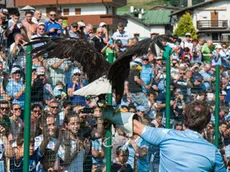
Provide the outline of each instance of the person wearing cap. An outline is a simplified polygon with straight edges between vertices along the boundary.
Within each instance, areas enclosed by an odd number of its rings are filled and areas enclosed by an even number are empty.
[[[75,38],[79,38],[78,31],[77,33],[78,29],[78,23],[77,22],[73,22],[71,25],[71,27],[69,31],[68,32],[69,36]]]
[[[38,23],[37,27],[37,31],[36,34],[32,35],[31,39],[38,37],[47,37],[49,36],[45,35],[45,26],[46,28],[45,23]],[[44,43],[36,43],[38,44],[33,44],[32,47],[34,48],[44,45]]]
[[[201,47],[198,43],[198,40],[196,39],[195,38],[192,42],[193,45],[191,50],[192,56],[191,64],[192,63],[201,63],[202,62],[201,51]]]
[[[85,97],[83,96],[74,95],[74,91],[78,90],[85,86],[83,82],[83,79],[81,78],[82,74],[82,72],[79,68],[75,68],[72,73],[72,79],[70,83],[68,83],[67,88],[67,92],[71,102],[72,102],[73,105],[81,104],[82,106],[86,106]]]
[[[49,21],[47,22],[45,22],[46,27],[45,28],[45,32],[48,36],[52,37],[56,37],[61,35],[64,32],[61,25],[56,21],[56,12],[54,11],[50,11],[49,14]]]
[[[26,11],[25,15],[25,19],[22,21],[22,25],[26,28],[28,38],[31,39],[32,35],[36,33],[37,25],[38,24],[35,24],[32,20],[33,15],[33,11]]]
[[[103,22],[102,21],[99,25],[99,27],[101,27],[103,31],[102,37],[104,42],[107,44],[109,40],[109,37],[108,32],[106,26],[107,28],[107,24]]]
[[[140,77],[143,82],[147,85],[152,85],[153,80],[154,76],[153,69],[152,71],[152,66],[148,64],[150,63],[148,62],[149,60],[148,55],[143,55],[142,58],[142,70],[140,74]],[[151,91],[146,89],[144,89],[146,88],[142,86],[143,92],[146,92],[144,93]]]
[[[45,68],[43,67],[38,67],[36,70],[36,78],[33,80],[32,81],[31,94],[32,92],[31,97],[31,101],[32,103],[36,103],[42,105],[43,107],[43,97],[44,93],[45,77]]]
[[[130,94],[132,104],[133,102],[135,106],[144,106],[147,111],[148,108],[148,101],[147,97],[144,92],[143,94],[142,87],[143,86],[148,90],[149,90],[151,86],[150,85],[146,85],[140,78],[140,73],[139,68],[138,68],[130,70],[130,72],[127,81],[125,84],[125,90],[127,94]],[[140,66],[142,66],[142,59],[140,58],[136,58],[134,59],[136,60],[132,61]]]
[[[222,65],[222,57],[223,59],[221,52],[222,46],[219,44],[218,43],[215,47],[215,50],[211,53],[213,54],[212,58],[212,62],[211,60],[212,63],[212,66],[218,65]]]
[[[120,48],[122,52],[123,51],[128,47],[132,45],[131,44],[132,40],[131,42],[132,37],[130,33],[126,31],[125,31],[124,27],[126,26],[122,23],[118,23],[118,30],[114,33],[112,37],[114,40],[115,41],[119,39],[122,41],[122,47]]]
[[[79,30],[77,30],[79,38],[81,39],[85,39],[86,37],[84,31],[86,26],[84,22],[80,21],[76,23],[78,24],[78,29]]]
[[[191,33],[187,32],[185,35],[186,39],[185,40],[181,42],[180,47],[181,45],[182,50],[186,47],[188,47],[191,51],[193,46],[193,45],[191,41]]]
[[[24,95],[25,87],[21,79],[21,69],[16,67],[13,67],[11,71],[12,79],[13,80],[9,80],[8,84],[6,86],[6,92],[10,97],[11,95],[12,101],[13,99],[12,103],[17,103],[22,107],[20,108],[24,109],[24,100],[25,96]]]

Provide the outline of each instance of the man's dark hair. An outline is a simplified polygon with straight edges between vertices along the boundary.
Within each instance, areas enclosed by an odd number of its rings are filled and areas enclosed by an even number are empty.
[[[64,109],[65,108],[70,105],[71,106],[72,106],[72,102],[70,101],[64,101],[63,104]]]
[[[9,106],[9,102],[5,100],[0,100],[0,104],[8,104]]]
[[[16,12],[13,13],[14,16],[20,17],[20,13],[16,11]]]
[[[184,123],[185,127],[189,128],[190,129],[195,131],[200,132],[205,128],[210,121],[211,117],[210,107],[206,102],[202,101],[197,101],[190,103],[185,107],[184,116]]]
[[[35,108],[40,107],[38,108],[42,109],[42,106],[39,104],[34,104],[31,106],[31,110],[33,110]]]

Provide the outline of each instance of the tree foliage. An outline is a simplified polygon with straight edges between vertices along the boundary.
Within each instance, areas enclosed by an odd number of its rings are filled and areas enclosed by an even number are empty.
[[[180,21],[178,23],[177,27],[174,32],[175,35],[180,36],[186,36],[184,35],[188,32],[191,33],[193,39],[196,39],[198,35],[197,35],[195,27],[193,26],[192,19],[192,15],[191,17],[190,13],[186,12],[180,19]]]

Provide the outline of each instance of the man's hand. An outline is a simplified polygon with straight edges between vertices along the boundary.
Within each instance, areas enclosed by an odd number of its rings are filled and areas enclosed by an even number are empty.
[[[59,34],[61,34],[62,33],[60,29],[58,29],[57,32]]]
[[[148,90],[149,90],[151,86],[147,85],[143,86]]]
[[[54,33],[55,32],[55,28],[51,28],[49,31],[50,33]]]

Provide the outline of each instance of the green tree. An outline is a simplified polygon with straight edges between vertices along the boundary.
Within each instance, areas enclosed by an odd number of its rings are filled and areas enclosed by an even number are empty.
[[[174,34],[178,36],[185,36],[186,32],[192,33],[191,34],[193,39],[196,39],[198,36],[196,32],[196,30],[194,26],[193,27],[192,16],[190,15],[191,14],[187,12],[181,17],[176,29],[175,28]]]

